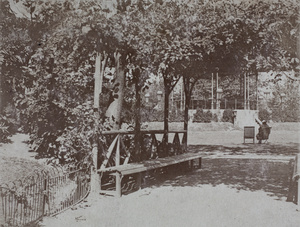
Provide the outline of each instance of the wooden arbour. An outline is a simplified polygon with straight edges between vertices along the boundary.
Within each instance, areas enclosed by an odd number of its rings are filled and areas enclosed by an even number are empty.
[[[165,157],[180,154],[185,152],[187,147],[186,141],[187,133],[185,130],[169,131],[168,134],[169,140],[167,144],[167,149],[164,149],[165,132],[162,130],[141,130],[140,132],[142,135],[141,147],[142,151],[139,160],[143,161],[144,160],[153,159],[161,157]],[[102,143],[100,152],[103,154],[103,159],[99,168],[100,169],[106,168],[110,165],[116,166],[126,164],[137,159],[133,154],[135,150],[133,143],[134,138],[135,134],[133,131],[105,131],[101,133],[106,138],[106,145]],[[169,142],[172,134],[173,134],[173,139],[171,143]],[[164,151],[167,150],[167,153]],[[160,139],[157,137],[161,137]]]
[[[101,145],[103,157],[102,156],[101,164],[97,171],[100,176],[100,182],[105,173],[115,176],[116,194],[121,197],[121,180],[124,175],[139,173],[157,168],[161,168],[166,166],[189,161],[195,158],[193,155],[189,155],[180,157],[180,155],[184,155],[187,149],[186,139],[187,137],[187,131],[169,131],[166,136],[165,130],[142,130],[141,132],[141,157],[136,157],[134,145],[133,144],[135,133],[132,131],[110,131],[102,132],[102,136],[106,138],[107,146],[103,144]],[[165,143],[166,138],[168,138],[168,143]],[[101,192],[104,191],[100,189]]]

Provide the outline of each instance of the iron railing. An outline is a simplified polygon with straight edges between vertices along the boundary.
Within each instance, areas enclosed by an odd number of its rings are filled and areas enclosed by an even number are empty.
[[[54,215],[78,203],[88,195],[90,188],[90,168],[79,166],[75,168],[63,169],[55,166],[48,171],[40,170],[31,175],[26,178],[0,185],[0,225],[13,226],[23,226],[40,220],[43,216],[50,215]]]
[[[236,99],[231,98],[231,99],[222,98],[219,102],[220,104],[220,109],[244,109],[257,110],[257,102],[256,100],[252,100]],[[201,109],[211,109],[212,107],[212,100],[210,99],[197,99],[193,98],[191,99],[189,109],[191,109],[191,110],[200,108]],[[179,100],[174,100],[173,104],[175,109],[180,110],[180,109],[184,110],[184,106],[183,103]],[[213,109],[217,109],[217,101],[215,98],[213,101]]]

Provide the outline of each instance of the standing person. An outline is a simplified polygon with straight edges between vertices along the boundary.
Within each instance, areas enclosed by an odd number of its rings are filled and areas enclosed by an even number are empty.
[[[259,142],[257,143],[261,144],[262,140],[266,138],[267,137],[269,136],[265,134],[269,133],[265,130],[268,128],[269,128],[269,126],[266,121],[267,120],[263,120],[261,123],[260,121],[256,119],[256,122],[260,125],[258,133],[256,136],[256,137]]]

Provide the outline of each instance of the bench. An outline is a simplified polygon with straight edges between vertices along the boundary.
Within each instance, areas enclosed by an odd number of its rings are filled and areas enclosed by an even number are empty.
[[[123,176],[135,174],[139,174],[138,179],[138,186],[140,189],[141,183],[141,173],[148,171],[165,167],[182,163],[189,162],[192,168],[194,160],[199,160],[199,164],[198,168],[201,168],[201,159],[204,154],[198,153],[185,153],[183,154],[167,157],[154,159],[152,160],[147,160],[142,162],[136,163],[132,163],[116,166],[104,168],[99,168],[98,172],[101,178],[103,174],[108,174],[112,175],[116,177],[116,191],[112,193],[115,194],[120,198],[122,194],[121,189],[121,184]],[[101,193],[111,194],[111,191],[100,190]]]

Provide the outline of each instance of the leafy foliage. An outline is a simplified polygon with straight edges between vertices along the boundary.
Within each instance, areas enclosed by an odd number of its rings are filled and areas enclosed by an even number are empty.
[[[205,111],[202,109],[197,108],[196,113],[195,113],[193,118],[193,122],[206,123],[210,123],[214,118],[212,117],[214,117],[211,111],[207,110],[209,111]]]
[[[224,122],[228,122],[233,123],[233,115],[234,117],[233,112],[233,110],[231,109],[225,109],[223,113],[222,120]]]
[[[182,111],[177,111],[173,109],[171,109],[169,118],[169,122],[183,122],[184,118],[184,112]]]
[[[273,95],[273,97],[268,104],[269,107],[272,113],[272,120],[276,122],[299,122],[300,120],[300,115],[299,117],[300,109],[300,103],[299,84],[289,80],[281,84],[275,84]]]
[[[2,116],[0,115],[0,142],[4,142],[5,143],[9,141],[8,138],[8,137],[12,135],[11,134],[9,130],[9,126],[10,127],[8,122],[5,116]]]
[[[260,109],[258,113],[258,117],[261,121],[264,120],[269,121],[271,119],[271,115],[269,111],[265,109]]]
[[[85,0],[72,4],[68,1],[50,1],[42,0],[37,2],[24,0],[25,17],[18,16],[12,11],[8,0],[3,0],[0,6],[4,16],[0,26],[3,33],[1,71],[1,102],[5,106],[12,102],[17,109],[24,131],[31,134],[32,142],[32,149],[39,151],[41,155],[52,156],[61,163],[90,159],[91,145],[89,141],[94,132],[93,101],[95,55],[99,53],[107,57],[107,61],[103,92],[100,98],[100,130],[106,130],[109,126],[104,117],[107,108],[112,101],[113,85],[115,78],[115,60],[114,55],[119,54],[122,67],[126,70],[127,88],[124,94],[124,110],[121,115],[124,122],[132,123],[134,116],[139,115],[139,106],[133,103],[137,101],[139,93],[148,87],[147,80],[151,71],[164,77],[165,101],[168,102],[168,96],[181,76],[185,77],[186,98],[187,102],[195,83],[199,78],[204,78],[218,67],[220,72],[230,74],[278,68],[296,70],[299,60],[296,56],[295,45],[297,30],[297,13],[299,8],[293,0],[288,0],[283,3],[242,1],[238,2],[226,1],[158,1],[117,1],[117,14],[109,13],[97,0]],[[198,109],[194,121],[209,122],[216,116]],[[167,104],[165,120],[173,120],[173,111],[170,117]],[[67,154],[59,152],[61,146],[67,147]],[[296,116],[289,116],[293,120]]]
[[[6,106],[3,112],[3,116],[1,113],[0,116],[0,143],[5,143],[10,142],[10,141],[9,137],[13,135],[13,134],[17,132],[19,125],[19,123],[15,114],[15,110],[12,105],[7,105],[9,106]]]

